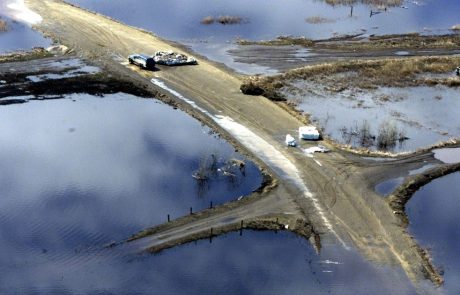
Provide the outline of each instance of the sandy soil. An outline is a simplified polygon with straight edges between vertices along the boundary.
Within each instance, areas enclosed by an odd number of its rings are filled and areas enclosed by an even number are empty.
[[[152,53],[157,50],[173,50],[183,52],[182,47],[163,40],[145,31],[130,27],[93,13],[53,0],[25,1],[29,7],[43,17],[43,22],[35,26],[41,31],[73,49],[80,56],[95,63],[110,73],[149,89],[154,87],[156,91],[175,99],[168,91],[154,86],[149,79],[157,78],[170,88],[195,102],[199,109],[195,108],[180,99],[176,99],[178,105],[216,129],[242,150],[249,154],[265,169],[277,178],[278,186],[269,192],[263,193],[260,199],[251,205],[244,202],[231,210],[217,215],[206,213],[193,221],[180,224],[174,229],[168,228],[168,239],[184,240],[193,226],[192,233],[206,232],[223,224],[228,225],[247,218],[253,220],[259,216],[286,216],[285,212],[294,215],[296,219],[307,221],[323,237],[329,237],[343,242],[346,247],[356,246],[365,257],[377,263],[401,266],[415,283],[428,276],[435,282],[437,275],[427,258],[420,254],[418,245],[405,231],[399,219],[385,201],[369,187],[373,173],[366,173],[371,169],[375,169],[376,163],[333,149],[332,153],[307,157],[298,149],[287,149],[283,144],[285,134],[296,130],[302,123],[277,105],[262,97],[247,97],[239,91],[241,79],[220,66],[201,58],[198,66],[179,67],[175,68],[161,67],[156,72],[142,71],[126,63],[125,57],[132,52]],[[232,121],[258,136],[261,140],[242,142],[256,147],[242,145],[240,136],[214,120],[217,115]],[[379,176],[386,175],[385,169],[395,168],[404,171],[414,166],[419,168],[424,164],[415,159],[411,161],[407,158],[393,160],[391,165],[379,166]],[[263,157],[250,152],[263,149],[268,143],[274,151],[266,151]],[[278,161],[269,161],[271,155],[277,157]],[[314,145],[310,143],[302,143],[303,147]],[[200,109],[207,110],[206,115]]]

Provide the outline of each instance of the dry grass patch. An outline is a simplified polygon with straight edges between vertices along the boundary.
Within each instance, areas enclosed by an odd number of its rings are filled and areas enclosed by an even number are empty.
[[[305,21],[310,24],[320,24],[329,23],[333,23],[336,21],[333,19],[327,18],[319,16],[312,16],[307,18],[306,17]]]
[[[403,2],[403,0],[323,0],[328,4],[334,6],[338,5],[349,6],[360,4],[370,5],[374,6],[383,7],[392,7],[401,6]]]
[[[311,39],[310,39],[303,37],[280,36],[273,40],[263,41],[238,40],[240,41],[236,42],[240,45],[254,45],[275,46],[284,46],[297,45],[307,47],[311,47],[316,43]]]
[[[215,20],[213,16],[208,16],[204,17],[201,21],[200,20],[201,24],[209,25],[214,23],[215,21]]]
[[[0,19],[0,32],[4,32],[8,30],[8,25],[6,21],[2,19]]]
[[[446,78],[433,78],[421,77],[421,74],[434,73],[438,74],[447,73],[452,73],[460,62],[460,57],[413,57],[404,59],[388,59],[357,61],[347,61],[308,66],[301,68],[292,70],[279,75],[264,77],[251,77],[241,86],[241,90],[249,95],[251,91],[255,91],[258,95],[262,94],[266,97],[273,100],[286,100],[281,90],[285,88],[293,87],[292,82],[305,80],[322,86],[326,91],[333,92],[338,92],[348,89],[374,89],[380,86],[393,87],[404,87],[424,85],[435,85],[439,84],[451,87],[456,87],[460,86],[460,78],[453,76]]]
[[[345,51],[365,51],[390,49],[394,50],[411,49],[447,49],[460,47],[460,35],[456,34],[440,35],[426,36],[415,33],[410,34],[394,35],[371,36],[368,40],[363,40],[362,34],[354,35],[348,35],[321,40],[314,40],[303,37],[280,36],[273,40],[265,41],[253,41],[243,40],[239,41],[239,45],[260,45],[271,46],[296,45],[321,50],[323,49]],[[311,22],[322,21],[319,19],[312,19]]]
[[[207,16],[203,18],[200,22],[203,24],[208,25],[212,24],[217,23],[224,25],[232,25],[241,24],[245,22],[245,19],[241,17],[237,16],[223,15],[225,16],[220,16],[216,17],[212,16]]]

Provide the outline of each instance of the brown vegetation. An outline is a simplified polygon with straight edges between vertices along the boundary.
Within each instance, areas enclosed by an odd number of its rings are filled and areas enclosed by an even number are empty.
[[[401,59],[388,59],[357,61],[344,61],[317,65],[313,65],[289,71],[283,74],[273,76],[248,78],[241,87],[242,92],[249,94],[252,90],[256,94],[261,94],[270,99],[279,101],[285,99],[281,90],[285,87],[289,87],[293,81],[303,80],[322,85],[327,91],[338,92],[351,88],[374,89],[379,86],[402,87],[424,85],[434,85],[438,84],[453,87],[460,86],[460,78],[452,76],[447,78],[429,78],[421,76],[427,73],[437,73],[437,74],[453,72],[457,65],[460,64],[460,57],[413,57]]]
[[[244,45],[256,45],[273,46],[296,45],[320,50],[322,49],[346,51],[363,51],[393,49],[447,49],[460,47],[460,35],[456,34],[452,34],[431,36],[421,35],[417,33],[394,35],[372,36],[365,40],[361,34],[348,36],[348,35],[321,40],[314,40],[303,37],[281,36],[273,40],[252,41],[248,40],[240,40],[237,44]]]
[[[2,19],[0,19],[0,32],[4,32],[8,30],[8,25],[6,21]]]
[[[323,17],[319,16],[312,16],[305,19],[306,22],[312,24],[317,24],[332,23],[336,21],[333,19]]]
[[[354,5],[359,4],[371,5],[381,7],[394,7],[401,6],[403,2],[403,0],[324,0],[327,4],[335,6],[337,5],[350,6]]]
[[[240,41],[236,42],[240,45],[256,45],[275,46],[296,45],[307,47],[312,47],[316,43],[312,40],[304,37],[296,37],[298,38],[287,36],[280,36],[273,40],[263,41],[238,40]]]
[[[460,24],[456,24],[458,25],[453,25],[451,28],[451,30],[458,31],[460,31]]]
[[[29,51],[22,51],[4,55],[0,55],[0,63],[10,62],[17,61],[24,61],[43,58],[50,57],[51,55],[50,53],[43,48],[39,47],[37,47]]]
[[[236,16],[225,15],[223,16],[216,17],[212,16],[208,16],[204,17],[201,21],[202,24],[208,25],[216,23],[219,23],[223,25],[231,25],[240,24],[244,22],[244,20],[242,17]]]
[[[456,172],[460,171],[460,162],[455,164],[448,164],[433,168],[426,171],[420,174],[415,175],[406,179],[406,181],[397,188],[388,199],[388,201],[392,209],[400,215],[403,223],[406,227],[409,223],[408,217],[405,213],[405,207],[407,203],[420,188],[434,180],[443,176]]]
[[[214,17],[212,16],[207,16],[205,17],[201,20],[201,22],[202,24],[209,25],[214,23],[215,21]]]

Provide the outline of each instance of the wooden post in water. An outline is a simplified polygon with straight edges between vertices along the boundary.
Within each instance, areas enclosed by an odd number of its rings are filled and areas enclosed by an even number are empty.
[[[193,213],[192,207],[190,207],[190,215],[194,214]]]
[[[170,214],[167,214],[167,221],[170,222]]]
[[[241,220],[240,229],[240,236],[242,236],[243,232],[243,228],[244,222],[245,221]]]
[[[276,221],[276,226],[280,226],[279,225],[279,220],[277,216]],[[278,230],[278,229],[279,228],[275,227],[275,234],[277,234]]]
[[[213,207],[213,203],[214,202],[210,201],[210,209],[214,208]]]
[[[213,233],[213,229],[211,226],[210,233],[210,243],[212,243]]]
[[[353,17],[353,6],[351,6],[350,18],[351,17]]]

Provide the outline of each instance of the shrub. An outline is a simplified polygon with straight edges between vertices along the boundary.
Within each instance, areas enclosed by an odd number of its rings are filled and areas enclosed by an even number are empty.
[[[220,24],[227,25],[238,24],[242,23],[243,20],[244,19],[238,16],[231,16],[227,15],[225,16],[219,16],[217,20]]]
[[[252,81],[248,81],[250,82],[243,83],[240,87],[240,91],[241,90],[243,94],[250,95],[256,95],[254,96],[262,95],[265,93],[264,89],[259,86]]]

